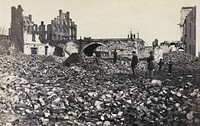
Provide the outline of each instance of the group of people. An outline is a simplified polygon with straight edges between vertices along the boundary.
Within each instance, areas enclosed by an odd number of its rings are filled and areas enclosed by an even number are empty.
[[[148,66],[147,68],[149,72],[150,81],[151,80],[153,79],[153,72],[155,68],[155,63],[154,59],[155,60],[154,58],[153,51],[150,51],[150,55],[147,59]],[[138,63],[138,58],[135,51],[131,52],[133,53],[131,64],[132,69],[133,73],[134,76],[135,74],[135,69]],[[165,64],[163,60],[164,59],[160,59],[159,63],[158,64],[159,68],[159,72],[162,73],[163,71],[163,65]],[[171,61],[170,60],[168,64],[167,62],[168,66],[168,72],[170,76],[172,72],[172,70],[173,62]]]
[[[150,53],[150,55],[147,59],[148,66],[147,68],[149,72],[149,77],[151,81],[153,78],[153,72],[155,68],[155,63],[154,59],[155,60],[154,58],[153,51],[148,52]],[[135,70],[137,66],[139,61],[138,56],[137,56],[135,51],[132,52],[133,56],[132,54],[131,66],[134,77],[136,73],[135,74]],[[163,72],[163,67],[165,63],[164,62],[161,58],[158,64],[159,68],[159,72]],[[169,61],[168,66],[168,72],[171,76],[172,70],[173,62],[171,61]],[[112,53],[114,54],[113,63],[115,64],[117,60],[117,54],[116,50]]]

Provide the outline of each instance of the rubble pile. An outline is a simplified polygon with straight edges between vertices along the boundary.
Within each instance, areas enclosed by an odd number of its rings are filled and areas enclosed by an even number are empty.
[[[0,55],[3,55],[7,53],[7,51],[5,47],[0,46]]]
[[[174,75],[191,75],[191,74],[195,75],[200,74],[200,59],[197,58],[197,57],[187,54],[183,52],[170,52],[172,53],[165,54],[163,60],[164,58],[164,62],[167,63],[171,60],[173,63],[173,71]],[[167,70],[167,65],[165,67]]]
[[[196,59],[198,58],[196,57],[191,55],[183,52],[177,52],[176,51],[172,52],[163,54],[163,58],[165,62],[169,62],[170,60],[175,64],[188,64],[192,62]]]
[[[1,74],[0,83],[0,99],[2,99],[0,105],[1,110],[0,121],[0,125],[80,125],[84,126],[103,125],[107,126],[112,125],[173,125],[194,122],[198,123],[199,119],[200,93],[198,87],[191,82],[180,80],[175,84],[168,85],[167,82],[161,86],[152,85],[147,79],[141,78],[133,79],[130,75],[132,74],[128,62],[120,62],[114,65],[108,61],[99,60],[99,66],[91,60],[84,63],[64,67],[58,58],[49,56],[41,56],[31,55],[15,54],[13,55],[2,55],[0,58],[0,70]],[[144,63],[141,63],[137,69],[141,72],[144,66]]]

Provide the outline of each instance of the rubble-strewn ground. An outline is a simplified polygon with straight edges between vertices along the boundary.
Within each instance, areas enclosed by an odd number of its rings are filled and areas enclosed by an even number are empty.
[[[165,125],[169,126],[186,125],[200,125],[200,93],[199,89],[200,79],[200,61],[183,53],[171,53],[164,56],[164,61],[173,60],[174,64],[173,76],[167,75],[167,65],[165,65],[164,71],[160,73],[156,70],[155,73],[155,78],[161,80],[162,84],[150,83],[148,79],[145,61],[141,61],[137,69],[138,76],[134,77],[132,75],[129,62],[125,61],[121,61],[114,65],[109,61],[99,60],[100,64],[98,67],[95,62],[90,59],[84,63],[73,65],[69,67],[62,66],[62,59],[54,56],[43,56],[16,54],[9,55],[3,54],[0,58],[0,112],[0,125],[29,126],[45,125],[50,126],[62,126],[75,125],[84,126],[103,125],[107,126],[112,125]]]

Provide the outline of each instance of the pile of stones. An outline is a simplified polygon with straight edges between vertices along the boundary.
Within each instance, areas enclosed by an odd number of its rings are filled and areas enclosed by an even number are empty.
[[[17,54],[9,55],[4,54],[0,58],[1,63],[0,68],[1,75],[0,82],[0,98],[1,100],[0,105],[1,110],[0,119],[0,125],[57,125],[72,125],[89,126],[103,125],[107,126],[112,125],[173,125],[193,123],[199,124],[199,113],[200,93],[198,85],[191,81],[181,78],[177,81],[163,80],[161,85],[154,85],[145,78],[133,78],[130,67],[128,62],[120,62],[116,64],[113,64],[108,61],[99,59],[100,66],[98,65],[92,60],[82,63],[72,65],[68,67],[63,66],[61,61],[58,57],[50,56],[42,56]],[[138,67],[138,71],[142,71],[145,63],[141,63]]]

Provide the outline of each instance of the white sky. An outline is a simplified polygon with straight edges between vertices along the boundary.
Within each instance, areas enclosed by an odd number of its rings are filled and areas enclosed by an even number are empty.
[[[125,38],[132,29],[133,33],[139,32],[141,38],[150,44],[156,38],[160,41],[168,40],[168,41],[180,39],[180,30],[178,25],[177,25],[180,21],[180,11],[182,6],[192,6],[197,5],[197,10],[200,4],[200,0],[0,0],[1,4],[0,13],[0,26],[10,27],[11,17],[11,6],[16,6],[16,7],[20,4],[24,10],[23,14],[29,16],[27,15],[31,14],[34,22],[38,24],[43,20],[46,25],[55,17],[59,15],[59,9],[63,9],[63,12],[70,11],[70,17],[74,20],[77,25],[78,29],[78,39],[81,35],[82,37],[103,38]]]

